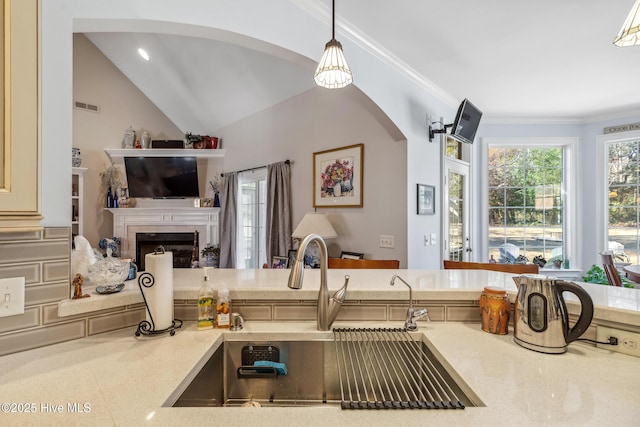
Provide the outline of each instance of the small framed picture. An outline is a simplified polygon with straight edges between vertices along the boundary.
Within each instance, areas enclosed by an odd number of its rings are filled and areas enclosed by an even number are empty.
[[[273,256],[272,260],[272,264],[271,268],[276,269],[284,269],[288,268],[289,264],[289,258],[287,257],[277,256]]]
[[[364,259],[364,253],[342,251],[341,254],[341,258],[344,259]]]
[[[292,267],[295,261],[297,254],[297,250],[289,250],[288,253],[288,266],[291,267]]]
[[[213,199],[211,198],[201,198],[200,201],[200,207],[213,207]]]
[[[430,185],[421,184],[417,184],[417,215],[430,215],[435,214],[435,187]]]

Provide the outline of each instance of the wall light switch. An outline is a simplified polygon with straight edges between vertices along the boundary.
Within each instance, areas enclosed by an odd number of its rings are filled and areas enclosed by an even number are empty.
[[[429,246],[430,244],[430,240],[429,238],[425,233],[424,238],[424,246]]]
[[[13,278],[0,279],[0,317],[10,316],[24,313],[25,303],[25,277],[17,277]]]
[[[395,237],[392,235],[380,235],[380,247],[383,248],[392,248],[392,250],[395,246],[395,242],[394,244]]]
[[[435,245],[437,244],[437,240],[436,233],[431,233],[430,236],[430,241],[431,245]]]

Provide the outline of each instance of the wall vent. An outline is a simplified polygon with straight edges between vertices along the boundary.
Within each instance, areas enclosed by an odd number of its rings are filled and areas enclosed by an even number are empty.
[[[74,107],[77,109],[85,110],[90,112],[99,113],[99,106],[91,104],[78,101],[74,101]]]

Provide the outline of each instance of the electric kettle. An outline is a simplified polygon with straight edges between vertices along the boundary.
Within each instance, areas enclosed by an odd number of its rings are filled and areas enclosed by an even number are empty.
[[[517,344],[534,351],[557,354],[566,352],[568,344],[580,337],[588,329],[593,317],[593,303],[588,293],[582,288],[574,283],[560,280],[543,275],[522,275],[513,278],[518,288],[514,309],[514,340]],[[570,292],[577,296],[581,305],[581,314],[573,327],[569,327],[568,315],[563,292]]]

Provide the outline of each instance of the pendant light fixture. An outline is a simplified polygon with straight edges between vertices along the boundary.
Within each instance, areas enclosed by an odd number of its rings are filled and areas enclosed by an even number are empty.
[[[622,28],[614,40],[614,44],[621,47],[625,47],[640,44],[640,0],[636,0]]]
[[[344,56],[341,43],[335,39],[335,0],[332,0],[332,39],[326,44],[324,53],[319,63],[314,75],[314,79],[317,85],[323,87],[330,89],[342,88],[352,83],[352,74]]]

